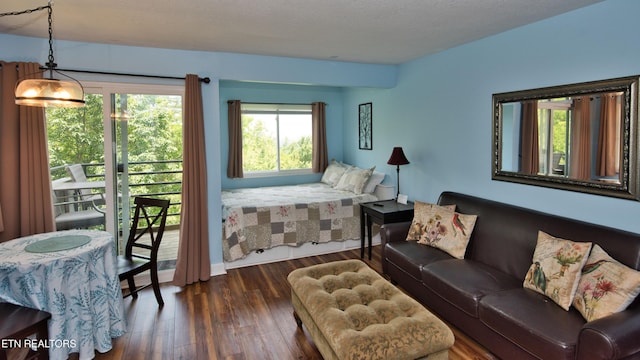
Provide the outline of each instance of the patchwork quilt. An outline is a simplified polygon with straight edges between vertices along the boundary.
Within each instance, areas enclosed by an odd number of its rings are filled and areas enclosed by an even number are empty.
[[[355,194],[348,191],[336,190],[325,184],[314,183],[300,185],[269,187],[223,191],[222,197],[224,218],[223,235],[223,253],[224,261],[233,261],[243,258],[252,251],[263,250],[282,245],[297,246],[307,242],[325,243],[331,241],[343,241],[349,239],[360,239],[359,203],[377,200],[373,194]]]

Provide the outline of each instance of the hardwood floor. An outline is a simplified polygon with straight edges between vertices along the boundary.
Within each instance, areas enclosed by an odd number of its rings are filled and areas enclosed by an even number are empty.
[[[315,264],[345,259],[359,258],[359,249],[344,252],[229,270],[227,275],[213,277],[208,281],[181,288],[166,284],[161,287],[166,306],[159,310],[151,289],[141,292],[137,301],[126,297],[125,306],[128,316],[128,332],[114,341],[114,349],[104,354],[96,353],[96,359],[259,359],[322,359],[307,331],[298,329],[292,315],[292,308],[290,304],[290,290],[286,277],[294,269]],[[492,355],[458,331],[453,329],[457,340],[450,354],[449,359],[494,359]],[[379,245],[375,246],[372,261],[364,260],[376,271],[381,272]]]

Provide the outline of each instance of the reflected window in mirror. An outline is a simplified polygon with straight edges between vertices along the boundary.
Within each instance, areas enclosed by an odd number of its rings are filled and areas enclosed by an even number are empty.
[[[502,104],[503,139],[502,144],[502,170],[547,176],[558,176],[584,180],[620,182],[621,137],[622,133],[623,100],[621,91],[611,93],[507,103]]]
[[[637,130],[638,122],[638,77],[625,78],[498,94],[493,95],[494,107],[493,179],[539,185],[634,199],[638,198],[638,175],[636,159],[638,148]]]

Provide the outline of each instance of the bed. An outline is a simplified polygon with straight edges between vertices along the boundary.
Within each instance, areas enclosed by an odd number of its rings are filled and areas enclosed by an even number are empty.
[[[329,184],[320,182],[308,184],[226,190],[222,192],[223,216],[223,257],[226,262],[242,259],[252,252],[265,250],[281,245],[298,246],[308,242],[319,243],[360,239],[359,203],[378,200],[372,193],[354,193],[353,191],[338,189]]]

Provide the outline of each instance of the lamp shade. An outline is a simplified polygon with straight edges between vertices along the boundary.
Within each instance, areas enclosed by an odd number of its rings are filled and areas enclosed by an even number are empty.
[[[71,81],[64,81],[56,79],[27,79],[18,83],[15,92],[15,103],[19,105],[36,106],[80,107],[85,105],[83,88],[79,83]]]
[[[387,160],[387,164],[392,165],[403,165],[408,164],[410,163],[406,157],[403,151],[402,147],[394,147],[391,155],[388,161]]]

